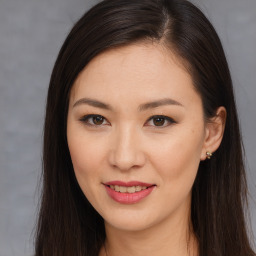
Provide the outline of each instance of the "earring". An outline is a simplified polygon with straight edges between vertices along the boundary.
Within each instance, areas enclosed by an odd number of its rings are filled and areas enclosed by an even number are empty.
[[[206,153],[207,159],[211,159],[212,155],[212,153],[208,151]]]

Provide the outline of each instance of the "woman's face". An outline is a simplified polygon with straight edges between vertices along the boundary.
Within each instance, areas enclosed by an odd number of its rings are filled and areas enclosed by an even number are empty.
[[[170,52],[158,45],[147,45],[137,44],[107,51],[94,58],[79,75],[74,84],[71,91],[67,124],[67,132],[68,144],[76,177],[81,188],[88,200],[104,219],[106,223],[116,228],[124,230],[141,230],[175,218],[188,218],[191,199],[191,189],[196,176],[200,160],[205,159],[205,128],[201,98],[195,90],[193,86],[191,77],[186,71],[179,60]]]

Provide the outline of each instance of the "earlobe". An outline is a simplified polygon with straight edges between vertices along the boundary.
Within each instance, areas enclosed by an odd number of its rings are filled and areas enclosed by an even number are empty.
[[[216,115],[209,120],[206,124],[205,129],[205,135],[204,142],[201,154],[201,160],[211,159],[210,158],[215,151],[217,150],[221,143],[225,129],[226,117],[227,116],[226,109],[222,106],[217,109],[216,114]]]

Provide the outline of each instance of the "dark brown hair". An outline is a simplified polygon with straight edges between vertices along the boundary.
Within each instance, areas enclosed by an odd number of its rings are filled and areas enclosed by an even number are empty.
[[[53,70],[49,87],[47,102],[44,132],[43,165],[43,186],[40,212],[38,220],[35,249],[35,256],[63,256],[67,255],[86,256],[96,256],[105,239],[104,221],[89,203],[79,187],[74,174],[66,138],[66,123],[70,89],[78,75],[91,60],[98,54],[108,49],[122,46],[138,42],[156,42],[168,48],[183,60],[186,67],[193,79],[195,88],[202,97],[205,119],[215,116],[218,106],[224,106],[227,111],[227,117],[224,135],[221,145],[210,161],[201,161],[192,192],[191,218],[194,232],[199,242],[199,256],[250,256],[254,255],[247,236],[244,210],[247,204],[247,190],[245,173],[243,161],[243,153],[230,73],[221,43],[212,25],[199,9],[186,0],[105,0],[91,8],[75,25],[67,37],[60,51]]]

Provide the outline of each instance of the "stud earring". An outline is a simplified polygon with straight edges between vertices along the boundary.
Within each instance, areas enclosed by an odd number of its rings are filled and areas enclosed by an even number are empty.
[[[208,151],[206,153],[207,159],[211,159],[212,155],[212,153]]]

